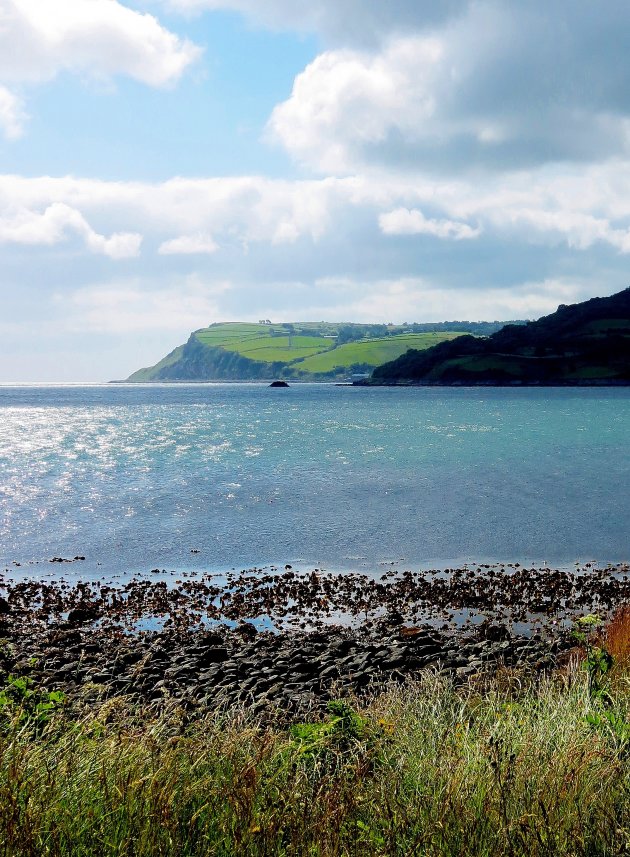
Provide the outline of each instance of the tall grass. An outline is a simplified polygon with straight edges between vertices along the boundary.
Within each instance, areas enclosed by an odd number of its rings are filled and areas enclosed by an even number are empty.
[[[42,732],[15,717],[0,736],[0,853],[3,857],[148,855],[402,855],[622,855],[630,849],[630,774],[626,750],[608,733],[590,726],[585,717],[600,703],[589,696],[585,673],[576,664],[562,679],[553,677],[523,687],[508,674],[483,685],[456,689],[446,679],[429,674],[402,687],[394,687],[360,705],[355,700],[349,720],[327,713],[296,730],[279,719],[263,724],[245,710],[211,712],[189,724],[177,706],[159,714],[131,708],[124,699],[112,700],[97,711],[53,718]],[[616,676],[614,709],[621,718],[629,717],[630,685],[627,676]]]

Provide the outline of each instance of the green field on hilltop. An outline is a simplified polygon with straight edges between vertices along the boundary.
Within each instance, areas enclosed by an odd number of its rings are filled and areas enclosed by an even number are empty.
[[[456,332],[406,333],[404,327],[395,327],[390,335],[363,339],[337,344],[337,335],[340,325],[309,323],[301,323],[293,325],[275,325],[228,323],[218,325],[196,332],[195,337],[205,345],[221,348],[255,361],[269,363],[286,363],[298,372],[316,376],[349,372],[354,367],[374,367],[404,354],[410,348],[423,349],[460,335]],[[328,331],[324,334],[316,335],[322,328]]]
[[[318,353],[330,348],[333,341],[318,337],[298,335],[294,336],[271,336],[259,336],[239,341],[231,341],[222,346],[227,350],[234,351],[253,360],[268,362],[292,362]]]
[[[296,368],[315,374],[332,372],[336,369],[347,370],[354,366],[368,365],[374,367],[391,360],[395,359],[410,349],[425,349],[447,339],[452,339],[460,334],[454,333],[424,333],[422,334],[406,334],[396,335],[384,338],[346,343],[335,348],[300,361]]]
[[[270,326],[251,323],[221,323],[195,332],[196,337],[205,344],[213,346],[222,346],[234,343],[243,342],[261,337],[265,338],[286,333],[286,329],[281,325]]]
[[[193,380],[243,380],[279,377],[290,379],[319,380],[348,378],[354,372],[367,372],[406,353],[411,348],[421,350],[461,335],[460,331],[444,329],[444,325],[427,326],[438,328],[427,331],[420,325],[413,333],[410,325],[399,325],[316,322],[277,323],[265,322],[255,323],[230,322],[213,324],[192,333],[187,343],[176,348],[154,366],[139,370],[129,377],[131,381]]]

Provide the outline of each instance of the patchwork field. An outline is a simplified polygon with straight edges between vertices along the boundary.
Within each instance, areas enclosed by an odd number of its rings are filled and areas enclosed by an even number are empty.
[[[442,332],[411,334],[400,332],[405,328],[396,328],[394,333],[387,336],[362,339],[337,345],[337,334],[313,335],[317,329],[317,324],[291,326],[300,332],[290,334],[286,325],[259,325],[234,323],[218,325],[196,333],[196,338],[201,342],[212,347],[220,347],[252,360],[270,363],[282,362],[290,365],[299,372],[316,375],[347,372],[354,367],[374,367],[396,358],[411,348],[424,349],[440,342],[461,335],[455,332]],[[328,325],[329,330],[334,330],[334,325]]]
[[[458,337],[462,332],[442,329],[428,332],[409,332],[409,326],[342,324],[312,322],[284,324],[234,322],[215,324],[194,332],[187,343],[177,348],[152,367],[139,370],[128,379],[134,381],[173,380],[243,380],[276,376],[308,380],[348,378],[353,372],[365,372],[405,354],[410,349],[425,349],[440,342]]]
[[[461,334],[455,333],[426,333],[422,334],[395,335],[383,338],[347,343],[327,351],[305,359],[300,362],[298,368],[311,373],[326,373],[339,369],[346,370],[353,366],[359,366],[365,364],[375,367],[398,357],[410,349],[423,350],[444,340],[454,338]]]

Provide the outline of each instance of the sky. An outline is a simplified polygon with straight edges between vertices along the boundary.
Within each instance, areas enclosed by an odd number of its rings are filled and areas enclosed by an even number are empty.
[[[630,281],[630,4],[624,0],[387,0],[0,0],[0,382],[101,381],[126,377],[140,367],[153,364],[201,326],[231,320],[394,322],[536,318],[568,303],[621,291]]]

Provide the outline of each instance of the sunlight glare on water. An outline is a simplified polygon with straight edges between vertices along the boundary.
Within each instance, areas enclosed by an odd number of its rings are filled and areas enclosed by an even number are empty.
[[[483,389],[357,388],[296,384],[286,391],[259,384],[125,386],[0,387],[0,545],[0,563],[43,563],[54,556],[86,555],[83,573],[146,571],[153,567],[224,568],[287,562],[345,568],[403,560],[405,565],[512,559],[569,563],[579,559],[627,560],[630,505],[625,498],[630,474],[627,433],[630,416],[630,389]]]

